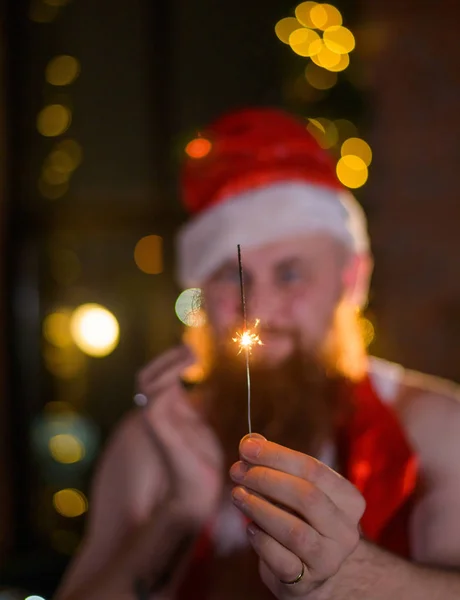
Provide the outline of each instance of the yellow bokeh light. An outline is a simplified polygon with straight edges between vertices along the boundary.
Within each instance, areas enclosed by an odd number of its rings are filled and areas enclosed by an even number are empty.
[[[72,56],[68,55],[61,55],[52,59],[48,64],[45,71],[45,77],[47,82],[55,86],[63,86],[71,84],[78,77],[80,70],[80,64],[78,60]]]
[[[56,17],[58,13],[58,6],[52,6],[48,3],[45,4],[42,0],[32,0],[30,5],[29,14],[29,18],[33,21],[37,23],[49,23],[53,21]]]
[[[325,46],[335,53],[342,54],[350,53],[355,47],[355,38],[350,30],[341,26],[333,26],[335,27],[330,27],[323,33],[323,38]]]
[[[321,147],[325,149],[329,149],[336,145],[338,140],[338,133],[335,124],[331,120],[323,118],[318,118],[316,119],[309,119],[309,124],[307,125],[307,129],[316,139]]]
[[[52,186],[58,186],[64,184],[68,182],[70,173],[57,170],[52,166],[48,166],[43,169],[42,178],[43,182]]]
[[[371,321],[364,317],[359,318],[359,324],[363,340],[364,346],[369,347],[375,338],[375,329]]]
[[[329,70],[333,70],[340,62],[342,56],[332,51],[324,45],[324,44],[321,40],[321,45],[318,52],[312,55],[312,59],[314,63],[321,67]]]
[[[205,325],[205,317],[202,308],[202,291],[198,288],[190,288],[183,291],[178,297],[175,304],[175,311],[177,316],[181,322],[190,327],[199,327]]]
[[[339,10],[335,7],[329,4],[316,4],[316,6],[312,7],[309,14],[309,17],[315,28],[323,30],[333,26],[340,26],[342,23],[342,16]]]
[[[88,508],[88,503],[84,494],[79,490],[67,488],[56,492],[53,497],[53,506],[58,513],[65,517],[74,518],[80,516],[86,512]]]
[[[304,57],[312,56],[320,50],[321,46],[321,41],[319,36],[314,30],[303,28],[294,31],[289,38],[289,43],[293,51],[297,54]]]
[[[349,55],[347,54],[340,55],[331,51],[323,45],[321,52],[316,55],[312,56],[312,60],[319,66],[327,69],[333,72],[340,72],[346,69],[349,65]]]
[[[69,434],[59,434],[50,438],[48,445],[51,456],[58,462],[64,464],[73,464],[82,460],[85,455],[85,449],[83,443],[76,436]]]
[[[71,312],[67,310],[61,310],[50,314],[44,319],[43,326],[43,335],[48,342],[59,348],[64,348],[72,345],[72,338],[70,330],[70,322]]]
[[[134,259],[138,268],[145,273],[150,274],[158,274],[162,272],[163,268],[163,255],[162,251],[163,241],[161,237],[157,235],[150,235],[142,238],[136,244],[134,252]]]
[[[315,25],[312,20],[310,16],[311,11],[317,4],[317,2],[310,1],[306,1],[298,5],[295,10],[295,14],[298,21],[300,23],[304,26],[310,28],[315,28]]]
[[[337,82],[338,78],[336,74],[328,70],[322,68],[318,66],[313,62],[309,62],[305,70],[305,76],[309,84],[316,89],[323,90],[331,89]]]
[[[43,357],[45,366],[56,378],[64,380],[71,380],[76,378],[81,375],[85,368],[85,359],[83,354],[73,345],[59,348],[48,344],[43,351]]]
[[[53,104],[47,106],[41,110],[37,118],[37,129],[44,137],[54,137],[62,134],[68,129],[71,123],[71,113],[68,108],[60,104]]]
[[[339,159],[336,168],[337,175],[339,179],[346,187],[354,189],[358,188],[364,185],[368,178],[368,168],[362,159],[356,156],[348,155]]]
[[[278,38],[281,41],[286,44],[289,44],[289,38],[292,33],[297,29],[299,29],[300,25],[296,18],[292,17],[288,17],[282,19],[276,23],[275,28],[275,32]]]
[[[348,139],[342,144],[341,149],[341,156],[353,155],[358,157],[363,160],[366,166],[370,165],[372,161],[372,151],[369,145],[365,141],[357,137],[353,137]]]
[[[53,185],[49,183],[42,178],[40,178],[38,184],[38,188],[41,195],[45,198],[51,200],[55,200],[64,196],[67,192],[69,188],[68,182],[58,185]]]
[[[350,121],[346,119],[338,119],[334,121],[339,134],[339,139],[342,143],[347,139],[353,137],[358,137],[358,130],[356,126]]]
[[[103,357],[108,355],[115,349],[118,344],[119,338],[119,325],[117,320],[113,314],[105,308],[97,304],[92,303],[79,306],[73,313],[71,317],[70,327],[72,336],[76,344],[82,351],[90,356],[97,357]]]
[[[60,141],[55,147],[57,152],[61,152],[68,156],[72,163],[72,170],[74,170],[79,166],[82,161],[83,154],[81,145],[75,140],[71,138]]]

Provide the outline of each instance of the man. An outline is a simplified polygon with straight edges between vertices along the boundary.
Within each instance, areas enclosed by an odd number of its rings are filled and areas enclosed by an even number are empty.
[[[59,599],[197,598],[203,599],[297,597],[311,600],[456,598],[460,596],[460,522],[456,516],[460,492],[459,439],[460,411],[454,386],[366,356],[359,332],[357,314],[365,301],[372,264],[364,216],[357,202],[337,181],[332,163],[301,123],[277,110],[258,109],[235,112],[217,121],[203,133],[212,145],[207,156],[186,161],[182,181],[183,200],[193,217],[178,236],[179,280],[184,287],[200,286],[212,339],[210,367],[204,382],[189,390],[181,379],[195,358],[187,347],[174,348],[141,371],[138,389],[146,405],[126,418],[109,445],[95,480],[88,530],[81,549],[63,583]],[[244,362],[239,360],[232,336],[242,326],[236,245],[242,245],[249,323],[259,318],[262,343],[252,355],[253,424],[258,434],[242,440],[239,461],[231,466],[232,490],[226,472],[237,457],[238,440],[247,432]]]

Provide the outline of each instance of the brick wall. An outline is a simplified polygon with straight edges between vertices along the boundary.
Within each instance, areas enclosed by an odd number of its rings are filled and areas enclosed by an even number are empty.
[[[371,40],[379,39],[381,43],[370,43],[365,59],[372,83],[373,124],[369,135],[375,152],[371,178],[364,199],[370,208],[370,226],[376,260],[373,303],[378,319],[377,352],[414,368],[460,380],[460,56],[460,47],[457,36],[460,19],[460,4],[443,0],[434,3],[406,0],[402,3],[374,0],[363,5],[366,21],[373,26]]]

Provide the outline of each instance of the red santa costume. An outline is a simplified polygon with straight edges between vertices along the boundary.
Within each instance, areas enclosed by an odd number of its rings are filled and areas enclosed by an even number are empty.
[[[203,134],[211,142],[209,154],[199,159],[187,159],[182,180],[183,200],[192,217],[178,235],[178,278],[183,287],[198,287],[226,260],[234,256],[237,243],[247,249],[306,232],[327,232],[341,240],[356,254],[369,252],[369,241],[364,213],[354,197],[338,182],[333,162],[306,129],[304,124],[280,111],[271,109],[250,109],[229,114],[210,126]],[[352,398],[355,409],[345,426],[338,430],[328,456],[320,457],[331,466],[341,465],[342,474],[357,486],[366,499],[367,508],[361,523],[363,534],[366,538],[395,553],[408,557],[410,553],[408,530],[410,511],[416,492],[417,470],[415,457],[391,405],[397,391],[402,372],[402,367],[371,359],[367,376],[352,385]],[[204,533],[197,546],[192,566],[179,594],[180,598],[206,598],[204,589],[206,561],[219,541],[217,525]]]

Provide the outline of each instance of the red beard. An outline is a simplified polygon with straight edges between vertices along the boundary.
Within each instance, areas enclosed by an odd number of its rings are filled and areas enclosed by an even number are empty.
[[[256,363],[251,364],[251,403],[252,431],[262,434],[269,440],[299,451],[316,456],[322,444],[334,428],[334,421],[339,411],[343,377],[328,375],[323,365],[300,352],[296,353],[277,367],[265,367]],[[226,470],[238,457],[238,445],[241,438],[248,433],[246,364],[244,354],[237,357],[220,356],[216,361],[215,366],[204,385],[205,413],[222,444]]]

